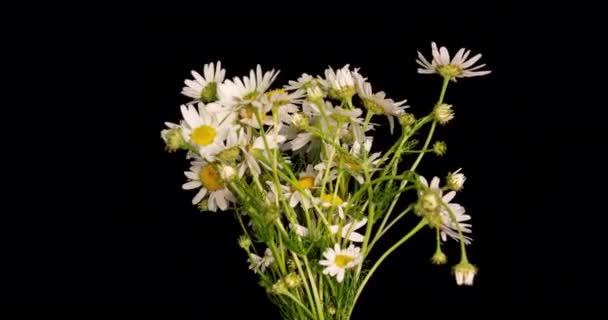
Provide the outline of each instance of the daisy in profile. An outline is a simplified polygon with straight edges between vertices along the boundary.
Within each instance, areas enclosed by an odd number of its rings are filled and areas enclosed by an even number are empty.
[[[425,74],[430,74],[437,73],[454,81],[458,78],[481,76],[491,73],[489,70],[478,70],[486,66],[484,64],[473,66],[482,56],[482,54],[478,54],[470,58],[469,57],[471,51],[463,48],[457,51],[457,52],[451,60],[447,48],[443,47],[438,49],[436,43],[432,42],[432,59],[430,63],[419,51],[418,54],[418,59],[415,61],[423,68],[418,68],[418,73]]]
[[[303,73],[296,81],[292,80],[288,80],[288,85],[283,86],[287,90],[299,90],[317,87],[320,81],[309,75],[307,73]]]
[[[221,63],[219,60],[216,64],[212,63],[204,65],[202,77],[197,71],[192,70],[191,73],[194,78],[193,80],[188,79],[183,82],[187,85],[183,88],[181,93],[186,96],[193,98],[193,102],[200,101],[204,103],[214,102],[218,100],[217,93],[217,88],[224,80],[226,70],[221,68]]]
[[[450,191],[444,195],[439,185],[440,181],[439,177],[434,177],[429,184],[425,177],[420,176],[419,180],[424,189],[419,193],[422,200],[419,209],[423,215],[425,212],[438,213],[440,219],[441,239],[446,242],[448,236],[460,242],[460,237],[458,233],[458,227],[462,231],[465,243],[470,244],[472,239],[463,233],[471,233],[471,224],[465,223],[461,223],[471,219],[471,216],[465,214],[465,208],[459,204],[455,203],[450,203],[456,195],[456,191]],[[455,222],[452,218],[446,206],[454,213]]]
[[[242,80],[240,78],[236,77],[231,80],[227,80],[218,87],[218,95],[220,103],[229,107],[234,107],[248,104],[254,101],[268,89],[279,73],[278,71],[273,70],[263,73],[260,65],[257,65],[256,71],[250,70],[249,76],[244,76]]]
[[[472,238],[464,234],[472,232],[472,225],[468,223],[462,223],[471,220],[471,216],[465,214],[466,211],[464,207],[459,204],[446,202],[455,217],[455,221],[454,221],[447,210],[448,209],[442,208],[441,213],[442,224],[441,229],[441,239],[445,242],[448,236],[456,241],[460,241],[460,237],[458,233],[458,225],[463,235],[465,244],[471,244]],[[452,191],[447,194],[444,198],[449,195],[453,198],[456,192]],[[448,197],[449,201],[453,199]]]
[[[357,88],[357,92],[362,101],[364,106],[370,111],[378,114],[382,114],[386,116],[389,123],[390,132],[392,135],[394,128],[394,118],[402,114],[406,108],[410,106],[403,106],[408,100],[404,100],[397,102],[391,99],[386,99],[386,94],[382,91],[373,94],[371,83],[365,81],[363,77],[358,73],[354,74],[356,80]]]
[[[325,70],[325,78],[322,83],[328,93],[328,96],[333,99],[340,100],[344,101],[349,99],[356,93],[355,82],[353,74],[349,68],[348,64],[342,68],[335,71],[330,67]],[[357,72],[358,68],[354,70]]]
[[[223,150],[223,142],[228,134],[233,128],[231,121],[220,122],[215,115],[211,115],[203,104],[199,102],[198,107],[198,111],[191,105],[182,105],[181,109],[186,125],[182,127],[182,135],[186,141],[193,144],[198,150],[200,157],[208,161],[214,161],[217,153]]]
[[[362,262],[362,257],[360,252],[360,248],[351,244],[348,248],[344,249],[340,248],[339,244],[335,244],[334,248],[328,248],[323,254],[324,259],[319,261],[320,265],[324,266],[323,274],[329,274],[329,276],[335,276],[338,282],[342,282],[344,278],[346,269],[350,269],[356,266]]]
[[[372,172],[377,171],[381,160],[381,152],[377,152],[369,155],[372,145],[373,137],[365,136],[364,139],[364,143],[359,142],[359,140],[355,140],[349,151],[352,157],[343,157],[343,164],[347,169],[351,176],[357,180],[360,184],[364,184],[364,177],[363,173],[366,168]],[[348,149],[347,144],[343,148]]]
[[[182,186],[184,190],[200,189],[199,191],[192,200],[193,205],[199,204],[204,198],[208,199],[207,207],[209,211],[216,212],[218,208],[223,211],[227,210],[230,203],[235,203],[236,199],[230,190],[225,185],[216,169],[209,163],[200,159],[192,162],[192,165],[189,171],[184,172],[185,176],[190,180]]]

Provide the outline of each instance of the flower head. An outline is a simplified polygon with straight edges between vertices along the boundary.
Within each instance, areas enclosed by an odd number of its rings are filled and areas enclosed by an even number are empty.
[[[221,63],[219,60],[215,66],[214,63],[206,64],[204,66],[203,77],[197,72],[193,70],[191,73],[195,80],[186,79],[184,82],[186,86],[182,88],[182,94],[195,99],[194,101],[198,100],[204,103],[209,103],[218,100],[217,93],[217,88],[224,80],[226,70],[221,68]]]
[[[213,165],[201,160],[194,160],[189,171],[183,172],[190,181],[185,183],[182,187],[186,190],[201,188],[192,201],[193,204],[199,204],[204,198],[208,198],[206,206],[209,210],[215,212],[218,208],[223,211],[227,209],[230,203],[237,202],[231,191],[226,187],[223,181]]]
[[[404,99],[398,102],[386,98],[386,94],[382,91],[373,94],[371,83],[365,81],[363,77],[359,73],[355,73],[355,77],[357,86],[357,92],[362,101],[364,106],[370,111],[376,113],[386,115],[389,122],[389,128],[392,135],[394,128],[394,117],[398,117],[405,112],[403,110],[410,107],[404,104],[408,101]]]
[[[452,105],[447,104],[443,103],[443,104],[436,105],[433,111],[434,118],[441,124],[444,125],[454,118],[454,113],[452,109]]]
[[[447,180],[447,187],[452,190],[457,191],[463,190],[463,186],[466,180],[466,176],[462,173],[460,173],[460,172],[462,168],[459,168],[459,169],[453,172],[448,173],[446,180]]]
[[[227,80],[218,87],[218,95],[220,103],[226,106],[231,107],[243,104],[247,104],[253,102],[268,89],[279,73],[278,71],[273,70],[263,73],[260,65],[257,65],[256,71],[250,70],[249,76],[244,76],[243,79],[236,77],[231,80]]]
[[[355,247],[352,243],[347,249],[341,249],[339,244],[335,244],[334,248],[329,248],[323,253],[324,259],[319,261],[319,265],[325,266],[323,273],[331,276],[335,276],[338,282],[342,282],[345,275],[345,270],[355,267],[362,262],[362,258],[359,247]]]
[[[187,125],[182,127],[183,138],[197,148],[200,155],[203,159],[214,162],[216,154],[223,149],[223,142],[233,127],[230,120],[226,120],[222,122],[212,113],[208,111],[209,105],[206,106],[200,102],[198,106],[198,111],[191,105],[186,106],[182,104],[181,109],[182,114]]]
[[[454,267],[453,270],[457,284],[458,286],[465,285],[469,286],[473,285],[474,278],[477,272],[477,268],[473,265],[466,261],[462,261]]]
[[[458,78],[481,76],[491,73],[489,70],[483,71],[478,69],[485,67],[485,63],[474,67],[473,66],[482,56],[482,54],[478,54],[467,60],[471,52],[472,51],[461,48],[451,60],[447,48],[443,47],[438,49],[436,43],[432,41],[432,55],[433,57],[430,63],[419,51],[418,54],[418,59],[415,61],[423,68],[418,68],[418,73],[425,74],[431,74],[436,73],[444,77],[455,81]]]
[[[324,83],[323,83],[327,89],[329,98],[343,101],[349,99],[356,93],[355,82],[353,75],[349,68],[348,64],[342,68],[335,71],[330,67],[324,71],[326,77]]]

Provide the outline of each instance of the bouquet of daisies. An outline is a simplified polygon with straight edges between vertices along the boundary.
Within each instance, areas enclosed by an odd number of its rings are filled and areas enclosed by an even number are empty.
[[[417,174],[416,170],[426,153],[441,155],[447,151],[445,143],[432,140],[437,124],[444,125],[454,118],[453,106],[444,102],[447,85],[459,78],[485,75],[491,72],[479,70],[485,65],[474,66],[482,54],[469,57],[470,50],[460,49],[451,59],[446,47],[439,48],[432,42],[432,57],[430,61],[418,52],[419,74],[439,74],[443,81],[437,102],[430,114],[420,117],[406,111],[406,100],[394,101],[381,91],[375,92],[370,82],[355,68],[327,69],[322,77],[305,74],[279,89],[271,89],[279,73],[273,70],[264,73],[259,65],[246,76],[226,79],[220,62],[205,65],[202,75],[192,70],[193,79],[186,81],[182,94],[193,99],[181,106],[182,119],[177,123],[168,123],[161,135],[169,152],[184,150],[190,163],[183,189],[194,191],[192,203],[202,211],[232,211],[243,230],[238,242],[245,252],[249,268],[259,277],[259,282],[286,319],[349,319],[363,288],[385,258],[424,227],[435,229],[436,250],[430,261],[444,265],[448,260],[442,249],[443,242],[453,239],[460,244],[460,261],[452,268],[458,285],[472,285],[477,268],[467,260],[466,245],[471,243],[469,217],[462,205],[454,202],[455,195],[463,188],[465,177],[459,170],[449,173],[443,182],[437,176],[429,180]],[[407,215],[419,221],[411,230],[401,230],[403,236],[375,261],[368,261],[369,253],[390,229]],[[373,138],[370,134],[378,125],[373,122],[375,116],[387,117],[394,144],[387,150],[372,152]],[[423,141],[412,139],[425,127],[430,127]],[[406,193],[412,193],[411,203],[399,203]],[[396,125],[400,127],[399,133],[393,134]]]

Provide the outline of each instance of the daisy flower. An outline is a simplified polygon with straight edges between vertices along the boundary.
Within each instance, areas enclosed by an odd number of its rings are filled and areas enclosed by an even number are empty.
[[[328,92],[328,97],[339,100],[343,100],[351,98],[355,93],[356,91],[354,78],[348,64],[342,68],[335,71],[330,67],[325,70],[325,80],[322,81],[322,83]],[[358,68],[354,70],[357,72]]]
[[[308,209],[312,206],[310,200],[312,197],[311,189],[312,190],[320,185],[319,172],[310,164],[308,164],[305,171],[299,173],[299,178],[297,182],[298,186],[301,188],[306,195],[302,195],[301,191],[300,191],[294,187],[291,188],[289,196],[287,194],[285,195],[289,200],[289,205],[294,208],[296,205],[301,204],[303,208]]]
[[[272,252],[269,248],[266,248],[263,258],[257,255],[252,253],[250,259],[248,259],[249,264],[249,268],[250,270],[254,269],[254,271],[260,270],[261,272],[265,272],[265,269],[271,265],[274,261],[274,258]]]
[[[455,203],[450,203],[456,195],[456,191],[451,191],[444,195],[439,185],[440,181],[439,177],[434,177],[431,181],[430,185],[424,177],[420,176],[420,183],[424,186],[425,190],[419,192],[423,200],[422,210],[429,211],[437,211],[441,220],[441,235],[442,241],[447,241],[447,236],[459,241],[458,226],[463,233],[472,233],[471,224],[461,223],[471,219],[471,216],[465,214],[465,208],[459,204]],[[448,211],[441,202],[441,201],[450,208],[455,217],[456,221],[453,220]],[[470,244],[472,240],[470,237],[463,235],[466,244]]]
[[[363,145],[356,139],[349,151],[355,158],[345,159],[344,165],[348,170],[352,177],[356,179],[360,184],[364,184],[364,178],[362,172],[365,168],[371,169],[370,172],[377,171],[380,163],[381,152],[377,152],[370,155],[369,154],[372,145],[373,137],[366,136]],[[347,145],[345,148],[348,149]]]
[[[358,221],[352,221],[346,224],[342,227],[341,236],[342,237],[354,242],[363,242],[364,236],[361,234],[354,231],[359,229],[364,226],[367,222],[367,218],[363,218],[362,220]],[[339,225],[331,225],[330,230],[332,234],[337,234],[339,230]]]
[[[283,86],[287,90],[297,90],[306,89],[318,86],[318,80],[311,76],[306,73],[303,73],[296,81],[292,80],[288,80],[288,85]]]
[[[215,66],[214,63],[205,64],[203,70],[203,77],[196,71],[192,70],[191,73],[194,78],[193,80],[188,79],[183,82],[187,85],[183,88],[181,93],[186,96],[193,98],[193,102],[198,100],[204,103],[214,102],[214,101],[218,100],[217,93],[217,86],[223,82],[224,80],[226,70],[221,68],[221,63],[219,60]]]
[[[295,104],[301,103],[304,95],[304,91],[300,90],[295,91],[290,93],[285,92],[285,89],[276,89],[265,93],[261,100],[261,103],[268,105],[272,107],[276,107],[278,111],[278,121],[289,125],[292,121],[292,115],[298,112],[300,108]]]
[[[361,75],[355,72],[355,76],[357,87],[357,92],[365,107],[372,112],[386,115],[389,123],[390,132],[392,135],[394,128],[394,118],[402,114],[406,108],[410,107],[402,105],[408,101],[404,100],[397,102],[391,99],[386,99],[386,94],[382,91],[374,94],[370,83],[365,81]]]
[[[451,60],[448,50],[444,47],[438,49],[436,43],[432,41],[432,55],[433,57],[430,63],[419,51],[418,54],[418,59],[415,61],[423,68],[418,68],[418,73],[425,74],[431,74],[436,73],[449,78],[454,81],[458,78],[481,76],[491,73],[489,70],[478,70],[486,65],[484,64],[478,65],[474,67],[473,66],[482,56],[482,54],[478,54],[468,59],[471,52],[472,51],[461,48]]]
[[[231,80],[227,80],[218,87],[218,94],[220,103],[227,106],[232,107],[243,104],[248,104],[255,100],[268,89],[279,73],[278,71],[273,70],[263,73],[260,65],[257,65],[256,71],[250,70],[249,77],[244,76],[242,81],[240,78],[236,77]]]
[[[235,203],[236,199],[230,190],[225,185],[221,179],[220,175],[212,165],[202,160],[193,161],[189,171],[184,172],[185,176],[191,181],[185,183],[182,188],[186,190],[190,190],[200,188],[199,192],[195,196],[192,201],[192,204],[196,205],[206,197],[208,198],[208,202],[207,206],[210,211],[216,212],[218,208],[223,211],[227,209],[230,203]]]
[[[447,210],[443,206],[440,214],[442,222],[441,229],[441,239],[445,242],[448,236],[457,241],[460,241],[460,237],[458,233],[458,225],[463,235],[465,244],[471,244],[472,238],[464,234],[471,233],[471,229],[472,225],[468,223],[462,223],[471,219],[470,215],[465,214],[466,211],[464,207],[456,203],[449,203],[445,199],[451,200],[455,196],[455,192],[451,191],[444,196],[444,200],[454,215],[456,221],[454,221]]]
[[[318,197],[313,199],[316,204],[320,204],[324,208],[334,208],[338,210],[338,214],[341,219],[344,219],[345,215],[344,214],[344,209],[348,204],[348,200],[344,200],[336,194],[332,193],[323,193]]]
[[[331,276],[335,276],[338,282],[342,282],[343,281],[346,269],[350,269],[356,266],[362,262],[362,258],[359,247],[355,247],[352,243],[347,249],[341,249],[339,245],[335,244],[334,248],[329,248],[323,253],[324,259],[319,261],[319,265],[325,266],[322,274],[328,274]]]
[[[188,142],[193,144],[198,150],[201,157],[208,161],[214,161],[217,153],[223,149],[222,143],[228,134],[233,128],[230,121],[220,122],[216,117],[209,114],[205,105],[198,103],[198,111],[191,105],[181,105],[181,111],[187,126],[182,126],[182,132],[184,139]]]

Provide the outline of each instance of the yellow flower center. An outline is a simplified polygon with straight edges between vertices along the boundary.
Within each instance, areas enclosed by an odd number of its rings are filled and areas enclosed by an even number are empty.
[[[448,64],[444,65],[438,66],[436,70],[440,75],[453,78],[461,75],[463,71],[461,67],[462,66],[451,64]]]
[[[300,178],[297,183],[298,183],[298,186],[302,189],[310,189],[313,187],[314,183],[314,178],[309,176],[305,176],[305,177]],[[295,191],[296,190],[293,186],[291,191]]]
[[[213,127],[206,125],[202,125],[204,126],[197,127],[191,134],[191,138],[195,143],[199,145],[206,146],[212,143],[214,140],[216,136],[216,131]]]
[[[343,268],[350,262],[353,260],[353,257],[347,255],[338,254],[335,258],[335,263],[338,267]]]
[[[200,179],[204,187],[210,191],[216,191],[225,188],[221,182],[218,174],[216,170],[210,165],[206,165],[201,169],[200,174]]]
[[[325,203],[327,203],[333,206],[337,206],[341,205],[344,201],[337,195],[331,194],[321,194],[320,199]]]
[[[277,88],[279,89],[274,89],[267,92],[266,95],[269,99],[273,94],[281,94],[285,93],[285,89],[281,88]]]
[[[252,100],[256,99],[259,95],[259,92],[255,91],[248,93],[243,96],[243,100]]]
[[[348,168],[352,170],[360,170],[361,168],[361,166],[359,164],[351,162],[347,162],[346,161],[345,166]]]

